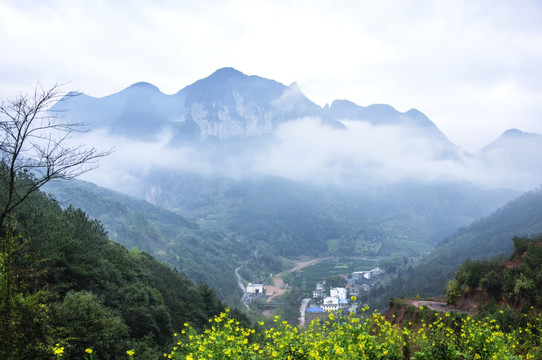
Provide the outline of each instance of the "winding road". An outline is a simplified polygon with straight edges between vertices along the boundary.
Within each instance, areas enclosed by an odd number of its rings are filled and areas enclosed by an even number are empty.
[[[300,327],[303,327],[305,323],[305,318],[306,310],[310,301],[310,298],[304,298],[306,299],[302,299],[300,307],[300,314],[299,323]]]
[[[235,269],[235,273],[238,285],[241,289],[243,291],[243,295],[241,299],[242,303],[248,308],[247,299],[247,293],[246,288],[243,283],[242,280],[241,276],[239,274],[239,270],[245,265],[243,264]]]

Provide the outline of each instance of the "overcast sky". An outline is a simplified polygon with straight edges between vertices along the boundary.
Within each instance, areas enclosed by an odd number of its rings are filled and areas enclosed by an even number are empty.
[[[249,75],[259,75],[288,85],[296,81],[305,95],[321,106],[336,99],[347,99],[363,106],[386,102],[402,112],[414,107],[423,112],[455,143],[468,151],[475,151],[494,140],[508,128],[518,128],[524,131],[542,133],[542,1],[481,1],[467,0],[445,1],[386,0],[282,1],[234,0],[230,1],[176,0],[143,1],[131,0],[100,1],[66,0],[0,0],[0,98],[5,99],[29,90],[39,81],[45,86],[69,82],[65,90],[77,90],[98,98],[116,92],[136,82],[147,81],[159,87],[164,93],[171,94],[224,66],[231,66]]]

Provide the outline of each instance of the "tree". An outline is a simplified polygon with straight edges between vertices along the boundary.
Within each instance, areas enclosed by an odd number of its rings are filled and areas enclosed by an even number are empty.
[[[113,310],[103,305],[102,301],[90,291],[71,292],[67,293],[61,305],[57,306],[55,310],[55,316],[57,324],[55,324],[56,337],[62,339],[62,344],[66,346],[66,352],[67,358],[81,358],[86,348],[91,348],[96,352],[96,356],[101,359],[117,359],[122,357],[129,346],[129,330],[122,317]]]
[[[23,312],[18,304],[30,303],[23,292],[15,286],[19,281],[13,261],[22,238],[14,233],[16,221],[10,220],[10,214],[30,196],[48,182],[57,179],[71,179],[92,169],[98,159],[107,155],[112,151],[99,152],[94,148],[87,149],[82,145],[72,145],[71,136],[74,132],[84,131],[84,124],[64,121],[59,113],[48,109],[56,102],[74,95],[62,93],[58,84],[49,89],[37,85],[32,95],[20,95],[13,100],[0,103],[0,233],[7,234],[0,237],[0,332],[2,343],[0,353],[5,359],[20,358],[16,352],[21,349],[17,344],[16,327],[21,328],[22,324],[18,319]]]
[[[33,193],[46,183],[56,179],[71,179],[91,170],[98,159],[111,153],[111,150],[104,152],[99,152],[94,148],[89,148],[71,143],[71,135],[76,132],[83,132],[86,124],[64,121],[60,112],[56,112],[49,109],[55,102],[77,95],[73,93],[65,94],[60,89],[60,85],[56,84],[48,90],[38,85],[34,90],[33,94],[20,95],[13,100],[1,102],[0,109],[0,181],[5,189],[0,195],[0,228],[4,226],[7,216]]]

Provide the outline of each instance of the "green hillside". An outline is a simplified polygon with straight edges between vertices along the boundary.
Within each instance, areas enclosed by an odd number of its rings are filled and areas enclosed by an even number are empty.
[[[539,312],[542,308],[542,235],[534,237],[513,237],[514,249],[512,256],[508,259],[498,258],[474,261],[468,260],[461,265],[455,275],[454,279],[448,283],[446,294],[449,302],[466,307],[474,307],[485,314],[493,313],[498,311],[511,317],[515,314],[515,318],[508,321],[511,325],[523,318],[522,314],[534,310]]]
[[[179,215],[146,202],[82,181],[71,181],[46,185],[46,191],[51,192],[60,203],[65,205],[69,204],[82,209],[91,216],[99,220],[107,230],[109,238],[129,248],[136,247],[140,250],[146,251],[187,275],[196,283],[202,281],[210,285],[228,304],[237,305],[242,294],[235,280],[234,268],[244,262],[250,251],[245,244],[220,232],[203,229]]]
[[[500,255],[508,256],[513,253],[513,236],[535,236],[542,233],[542,187],[520,196],[492,214],[456,231],[453,235],[444,240],[428,255],[415,266],[410,268],[388,287],[381,297],[383,301],[390,297],[403,295],[412,296],[419,294],[426,296],[435,296],[444,293],[448,281],[452,279],[458,267],[466,260],[488,259]]]
[[[201,227],[231,234],[247,240],[252,245],[264,243],[279,255],[287,257],[306,256],[320,257],[327,254],[368,256],[360,248],[359,243],[364,242],[380,248],[377,256],[389,256],[395,253],[400,253],[406,256],[418,256],[430,250],[443,238],[453,233],[458,227],[467,225],[476,219],[489,214],[518,195],[515,191],[485,189],[468,183],[445,182],[439,183],[402,182],[379,186],[330,186],[291,181],[277,177],[256,177],[248,179],[233,179],[225,177],[199,175],[170,170],[157,170],[144,179],[145,189],[159,189],[153,195],[153,201],[158,205],[190,219],[197,219]]]
[[[21,205],[9,220],[9,227],[2,229],[1,246],[1,329],[0,359],[50,359],[55,344],[64,347],[65,358],[83,358],[85,348],[93,348],[96,359],[115,359],[126,356],[126,350],[136,349],[137,358],[144,359],[154,358],[172,341],[174,332],[181,329],[186,321],[197,328],[202,329],[208,318],[225,309],[213,290],[203,283],[197,285],[182,272],[160,263],[148,254],[135,249],[129,250],[117,243],[109,240],[103,227],[97,220],[93,220],[80,210],[70,207],[64,210],[52,199],[41,192],[36,192]]]

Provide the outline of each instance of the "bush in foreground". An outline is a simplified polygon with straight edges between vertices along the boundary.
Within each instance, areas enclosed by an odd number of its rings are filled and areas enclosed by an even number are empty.
[[[273,327],[265,330],[262,322],[257,330],[242,327],[235,319],[230,318],[227,311],[210,320],[210,326],[202,333],[198,334],[188,323],[180,334],[175,334],[177,342],[170,353],[163,354],[165,358],[190,360],[195,359],[411,359],[419,360],[442,359],[540,359],[542,354],[539,348],[542,319],[539,315],[534,316],[525,328],[519,328],[507,333],[502,331],[503,325],[496,319],[476,320],[469,316],[462,318],[448,314],[437,313],[431,323],[422,322],[416,326],[409,324],[398,325],[390,323],[380,313],[365,314],[363,318],[330,313],[327,321],[314,320],[307,328],[295,327],[275,316]]]

